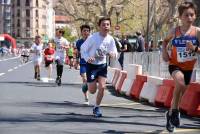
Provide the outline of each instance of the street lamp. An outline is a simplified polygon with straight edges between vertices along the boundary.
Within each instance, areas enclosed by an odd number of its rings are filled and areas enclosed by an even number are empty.
[[[116,5],[112,7],[115,8],[116,12],[116,15],[117,19],[115,29],[116,35],[119,35],[120,26],[119,25],[119,17],[121,10],[122,12],[123,5]]]
[[[117,22],[117,27],[119,24],[119,17],[121,10],[122,12],[123,5],[114,5],[116,6],[112,6],[115,8],[116,12]]]

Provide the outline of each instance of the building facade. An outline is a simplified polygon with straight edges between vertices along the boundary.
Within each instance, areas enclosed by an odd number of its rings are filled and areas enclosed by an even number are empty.
[[[52,38],[55,34],[55,21],[54,19],[55,15],[52,4],[52,0],[12,0],[12,34],[17,40],[22,42],[31,40],[37,35],[39,35],[48,38]]]
[[[0,34],[4,33],[11,34],[12,32],[12,17],[11,17],[12,15],[11,0],[0,0]]]

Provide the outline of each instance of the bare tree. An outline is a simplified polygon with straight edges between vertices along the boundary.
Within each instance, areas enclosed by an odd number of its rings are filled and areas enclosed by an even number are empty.
[[[131,10],[135,3],[133,2],[139,0],[69,0],[59,0],[59,1],[55,8],[58,10],[58,9],[66,15],[71,17],[72,19],[72,23],[75,23],[79,25],[83,23],[89,24],[95,28],[93,29],[97,29],[96,25],[99,18],[99,17],[103,16],[107,16],[113,18],[114,18],[118,15],[118,22],[116,22],[117,19],[113,19],[116,21],[114,21],[115,23],[124,24],[128,21],[132,20],[135,15],[135,14],[134,10]],[[129,7],[129,13],[125,12],[128,9],[124,7]],[[123,13],[124,13],[126,14],[122,17]]]
[[[157,45],[157,43],[159,35],[162,29],[165,25],[168,26],[168,30],[169,29],[173,27],[177,24],[177,7],[178,3],[183,2],[180,0],[153,0],[151,3],[150,9],[151,9],[150,23],[151,35],[153,35],[154,39],[154,49]]]
[[[196,26],[200,26],[200,7],[199,9],[200,4],[200,0],[193,0],[193,1],[196,5],[198,7],[197,10],[197,18],[195,24]]]

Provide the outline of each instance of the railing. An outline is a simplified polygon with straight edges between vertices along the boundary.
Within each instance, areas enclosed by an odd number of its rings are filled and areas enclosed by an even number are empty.
[[[124,56],[124,67],[125,67],[129,64],[137,64],[142,65],[143,74],[154,76],[156,76],[164,78],[171,78],[171,77],[168,70],[168,63],[167,63],[162,60],[162,56],[160,52],[161,51],[155,51],[153,52],[126,52]],[[200,82],[200,56],[198,56],[198,59],[193,73],[192,80]],[[115,67],[120,68],[120,66],[117,60],[114,62],[115,61],[111,61],[111,67]]]

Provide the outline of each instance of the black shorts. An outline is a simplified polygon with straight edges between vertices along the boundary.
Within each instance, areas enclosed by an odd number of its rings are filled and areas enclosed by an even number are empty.
[[[47,67],[54,62],[52,61],[45,61],[45,67]]]
[[[27,57],[28,58],[30,56],[26,55],[20,55],[23,57]]]
[[[92,82],[96,80],[97,77],[98,79],[98,76],[105,77],[106,79],[107,75],[107,64],[94,65],[94,64],[87,63],[86,66],[86,72],[87,78],[87,82]]]
[[[73,59],[73,56],[69,56],[68,55],[69,59]]]
[[[183,70],[179,67],[174,65],[169,65],[169,67],[168,67],[170,75],[173,75],[171,74],[175,71],[181,71],[184,75],[185,85],[189,85],[191,78],[193,70],[189,70],[185,71],[187,70]]]

